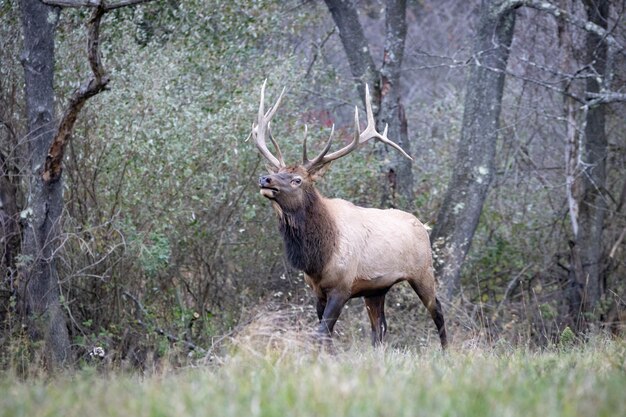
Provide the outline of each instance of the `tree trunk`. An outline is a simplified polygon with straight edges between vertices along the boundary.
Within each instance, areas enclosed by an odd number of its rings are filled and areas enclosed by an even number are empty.
[[[358,13],[351,0],[324,0],[339,31],[339,35],[345,51],[354,81],[362,100],[365,101],[365,84],[369,84],[373,97],[374,105],[379,102],[379,75],[369,49],[369,45],[364,35],[363,30],[358,18]],[[377,113],[376,107],[373,112]]]
[[[497,135],[506,68],[515,25],[515,11],[508,8],[501,14],[497,12],[502,0],[483,0],[481,7],[481,15],[476,35],[465,101],[461,135],[454,171],[449,185],[431,237],[435,259],[435,268],[443,287],[443,295],[450,300],[460,293],[460,271],[466,255],[469,250],[494,173]]]
[[[579,203],[581,192],[581,186],[579,166],[580,154],[579,144],[580,140],[580,134],[577,125],[578,103],[571,97],[567,93],[578,93],[582,96],[582,91],[578,92],[578,86],[565,76],[561,83],[561,89],[567,94],[563,94],[563,116],[565,159],[565,189],[569,218],[574,238],[568,242],[569,250],[569,260],[568,283],[565,293],[569,308],[567,325],[576,330],[580,329],[582,315],[581,310],[583,295],[583,284],[579,282],[578,277],[582,276],[582,266],[579,246],[575,242],[579,226]],[[576,71],[575,46],[572,34],[573,28],[562,19],[557,19],[557,30],[558,40],[557,49],[559,53],[559,71],[564,74],[572,74]],[[560,0],[559,5],[562,10],[571,10],[573,6],[572,0]]]
[[[385,125],[388,125],[388,137],[400,145],[409,155],[411,153],[406,119],[401,101],[400,78],[406,34],[406,0],[388,0],[386,4],[386,30],[383,62],[379,72],[369,50],[369,45],[363,33],[354,2],[349,0],[325,0],[328,8],[338,29],[354,80],[362,100],[365,101],[365,83],[370,85],[373,98],[373,106],[378,130],[383,131]],[[383,173],[386,179],[383,185],[383,206],[410,207],[413,197],[413,180],[411,161],[396,152],[391,152],[389,159],[383,168]],[[383,151],[385,158],[389,155]]]
[[[66,322],[61,306],[59,282],[55,262],[55,251],[58,247],[59,225],[63,202],[61,179],[45,184],[41,174],[56,128],[53,85],[54,63],[54,37],[60,9],[46,5],[37,0],[21,0],[20,4],[24,38],[24,48],[22,59],[25,76],[25,91],[28,125],[30,168],[30,180],[23,237],[22,260],[19,287],[19,308],[32,341],[43,341],[46,364],[52,370],[68,364],[71,358],[69,338]]]
[[[604,193],[606,182],[607,139],[605,131],[605,105],[599,104],[588,109],[586,115],[582,153],[583,168],[582,183],[582,195],[579,205],[579,228],[576,244],[579,248],[583,273],[575,278],[583,287],[582,311],[591,315],[598,316],[596,310],[604,289],[602,284],[603,266],[603,256],[602,237],[607,207]],[[586,93],[599,93],[602,87],[601,83],[606,71],[607,45],[601,37],[589,31],[586,35],[586,46],[587,60],[594,76],[586,79]],[[586,0],[585,4],[588,20],[605,29],[606,29],[610,2],[606,0]]]
[[[400,77],[407,28],[406,21],[406,0],[388,0],[386,8],[386,31],[383,63],[380,72],[380,93],[381,101],[378,122],[378,127],[381,132],[385,125],[389,126],[388,136],[407,152],[411,156],[411,145],[408,138],[408,126],[403,106],[401,102]],[[411,162],[398,152],[391,152],[385,171],[388,179],[386,193],[386,200],[383,205],[407,209],[411,207],[413,199],[413,176]]]

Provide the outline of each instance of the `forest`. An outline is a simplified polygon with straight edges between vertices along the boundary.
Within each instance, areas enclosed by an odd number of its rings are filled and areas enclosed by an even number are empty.
[[[365,207],[396,208],[413,214],[428,226],[438,293],[446,319],[452,355],[466,365],[445,364],[441,373],[462,371],[467,390],[448,406],[467,407],[478,415],[512,415],[474,400],[470,383],[481,373],[462,359],[463,349],[513,349],[511,363],[524,364],[515,349],[568,351],[556,367],[565,370],[580,357],[581,366],[602,367],[582,346],[592,346],[617,361],[616,394],[605,378],[605,410],[626,409],[622,398],[626,361],[626,157],[626,2],[622,0],[231,0],[0,0],[0,249],[0,369],[23,376],[88,367],[133,372],[168,368],[215,366],[227,385],[210,388],[226,397],[251,365],[219,367],[234,350],[284,366],[283,355],[316,351],[312,333],[318,323],[313,295],[302,272],[289,264],[273,207],[259,192],[258,177],[267,174],[266,162],[251,138],[264,80],[267,107],[286,89],[271,126],[287,165],[300,163],[306,126],[310,154],[318,154],[334,129],[333,151],[351,143],[356,104],[364,127],[366,85],[370,87],[376,127],[411,156],[412,161],[381,141],[370,141],[331,166],[316,183],[320,193]],[[428,313],[409,285],[397,284],[386,296],[386,349],[397,354],[411,348],[428,357],[415,364],[415,372],[429,373],[430,361],[440,357],[438,333]],[[369,345],[370,323],[361,297],[348,301],[335,327],[334,344],[338,357]],[[401,375],[404,360],[365,350],[348,360],[381,361]],[[496,380],[508,378],[504,361],[491,364],[486,353],[477,360]],[[128,397],[128,414],[153,415],[136,403]],[[143,385],[130,391],[161,401]],[[451,389],[440,381],[429,380],[442,396]],[[292,358],[305,380],[316,376],[303,370],[300,357]],[[194,386],[195,382],[180,376],[169,385]],[[24,403],[2,404],[31,416]],[[220,414],[282,415],[253,410]],[[300,390],[282,397],[288,410]],[[433,415],[442,415],[439,406],[423,398]],[[341,401],[346,382],[327,401]],[[541,384],[554,386],[542,371],[535,370]],[[542,357],[539,369],[556,364]],[[403,383],[428,386],[407,376]],[[361,370],[357,379],[381,369]],[[339,369],[353,367],[340,359]]]

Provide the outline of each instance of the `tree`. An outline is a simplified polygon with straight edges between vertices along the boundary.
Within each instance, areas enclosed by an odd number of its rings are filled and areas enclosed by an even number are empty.
[[[44,4],[37,0],[21,0],[21,7],[24,42],[23,64],[25,77],[25,93],[28,125],[30,166],[30,192],[23,233],[23,245],[21,255],[21,271],[19,283],[19,310],[28,324],[28,332],[32,341],[44,340],[47,364],[53,368],[66,364],[71,356],[69,336],[61,306],[58,279],[54,259],[54,252],[58,243],[55,239],[59,232],[59,219],[61,214],[63,185],[60,181],[45,183],[40,173],[54,135],[54,93],[53,86],[54,64],[54,33],[61,9]]]
[[[502,0],[483,0],[480,11],[480,20],[476,31],[466,93],[461,135],[459,142],[454,171],[446,192],[431,238],[435,260],[435,269],[444,289],[444,295],[448,300],[458,295],[460,290],[460,272],[465,257],[469,250],[491,182],[494,176],[496,149],[501,103],[505,79],[505,74],[515,23],[515,10],[509,9],[502,13],[499,9]]]
[[[61,0],[56,1],[22,0],[20,4],[24,37],[23,63],[25,78],[25,93],[28,124],[30,171],[28,206],[23,212],[25,216],[18,295],[19,310],[27,326],[31,340],[44,342],[46,364],[51,369],[68,365],[71,359],[70,340],[60,297],[59,279],[55,263],[56,253],[60,244],[58,240],[63,201],[62,163],[65,150],[78,114],[88,99],[104,90],[108,82],[100,60],[99,31],[101,18],[109,10],[146,1],[142,0],[126,0],[106,6],[102,2]],[[89,22],[89,61],[93,75],[74,91],[67,108],[58,122],[54,114],[54,35],[60,12],[60,7],[95,7]]]
[[[409,154],[411,154],[411,146],[408,136],[407,120],[401,100],[400,78],[406,34],[406,0],[390,0],[386,2],[385,43],[381,68],[377,69],[359,19],[357,10],[352,0],[325,0],[327,6],[337,27],[348,60],[352,75],[362,100],[365,101],[365,84],[370,85],[372,91],[377,128],[382,131],[385,125],[389,126],[389,136]],[[387,180],[384,187],[383,205],[407,207],[413,200],[413,176],[411,166],[411,161],[395,153],[390,153],[390,161],[384,170]]]
[[[606,48],[622,49],[620,43],[606,30],[607,6],[602,2],[587,2],[588,20],[580,18],[548,2],[536,0],[491,0],[482,2],[480,21],[474,45],[464,111],[463,124],[455,168],[431,237],[436,259],[436,267],[448,298],[458,296],[460,289],[460,273],[463,261],[470,247],[493,174],[499,116],[505,76],[511,74],[505,70],[513,33],[515,9],[522,7],[529,7],[553,16],[561,21],[582,29],[589,34],[587,48],[593,74],[600,76],[610,70],[606,68]],[[606,210],[599,200],[606,199],[602,192],[606,154],[606,140],[603,130],[603,111],[598,105],[626,99],[624,95],[610,90],[606,81],[601,87],[595,77],[587,77],[586,97],[578,97],[571,92],[545,85],[583,104],[587,110],[585,133],[590,135],[584,151],[590,162],[584,169],[587,184],[582,202],[576,202],[571,197],[570,210],[575,237],[578,228],[577,212],[579,204],[586,207],[583,237],[576,240],[587,248],[577,256],[578,247],[572,254],[572,269],[576,269],[578,285],[592,276],[597,276],[601,254],[601,226]],[[599,299],[598,280],[593,278],[588,295],[586,289],[580,290],[581,297],[587,298],[591,306]],[[575,74],[570,74],[569,80],[577,79]]]
[[[610,2],[603,0],[583,0],[587,19],[581,18],[549,3],[535,0],[505,2],[503,8],[525,6],[553,15],[560,23],[567,23],[585,31],[585,61],[581,68],[561,72],[565,80],[565,84],[559,92],[566,98],[565,118],[567,131],[565,142],[567,158],[566,165],[566,191],[573,238],[570,242],[569,288],[567,300],[571,322],[576,329],[583,329],[587,319],[599,316],[598,304],[605,290],[605,267],[610,255],[603,246],[606,216],[608,212],[607,171],[608,143],[605,128],[606,104],[615,102],[626,101],[626,95],[612,90],[611,82],[614,74],[613,59],[617,51],[623,51],[623,46],[608,29],[609,11]],[[569,86],[576,78],[584,78],[583,94],[572,91]],[[577,123],[577,113],[582,113],[582,122]]]
[[[570,309],[577,328],[581,328],[585,317],[579,313],[597,315],[596,308],[604,291],[603,274],[605,253],[603,247],[604,220],[607,212],[606,188],[607,139],[605,131],[605,104],[599,103],[584,106],[584,125],[581,155],[579,168],[583,174],[579,176],[581,192],[576,202],[578,215],[577,221],[578,225],[574,227],[574,241],[572,245],[572,263],[574,295],[570,298]],[[586,36],[586,63],[590,73],[586,80],[586,93],[594,95],[608,89],[608,81],[611,77],[607,73],[607,57],[607,45],[602,36],[593,32],[588,32]],[[605,0],[584,0],[588,20],[606,30],[609,14],[609,3]]]

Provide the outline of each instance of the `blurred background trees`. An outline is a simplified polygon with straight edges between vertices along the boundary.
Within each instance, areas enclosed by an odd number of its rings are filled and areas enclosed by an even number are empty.
[[[57,266],[60,305],[75,360],[85,360],[95,345],[104,347],[110,360],[136,367],[175,350],[183,359],[191,348],[202,354],[261,310],[289,308],[309,326],[316,318],[301,275],[287,266],[273,213],[257,192],[256,179],[265,169],[248,136],[263,78],[272,94],[287,86],[287,96],[273,127],[288,162],[299,160],[304,123],[314,146],[322,144],[334,122],[338,142],[351,140],[353,105],[360,102],[363,81],[370,78],[380,99],[390,47],[390,10],[386,1],[189,1],[161,1],[112,11],[103,18],[101,46],[111,88],[88,101],[80,114],[65,154],[58,245],[52,254]],[[444,261],[438,269],[452,335],[459,344],[470,341],[549,344],[569,325],[583,335],[601,328],[617,330],[624,315],[626,203],[625,44],[624,1],[568,0],[554,2],[490,0],[472,2],[411,0],[391,3],[403,13],[406,29],[389,108],[404,107],[406,144],[414,158],[402,207],[434,227],[433,233],[464,251],[458,261]],[[0,247],[2,262],[0,269],[0,356],[3,366],[41,358],[41,347],[31,342],[19,313],[20,269],[32,260],[25,250],[24,233],[32,205],[31,148],[22,62],[25,45],[18,3],[0,0],[0,35],[5,45],[0,51]],[[371,207],[389,200],[390,166],[395,171],[393,155],[369,145],[332,167],[320,184],[323,193]],[[54,71],[55,115],[90,69],[85,54],[87,9],[63,9],[56,24]],[[410,291],[399,288],[389,293],[390,344],[413,345],[437,340],[426,315]],[[371,63],[367,78],[356,74],[331,4],[348,6],[356,15]],[[355,335],[367,341],[367,320],[360,300],[353,300],[337,326],[346,341]],[[448,264],[454,266],[452,275],[443,272]]]

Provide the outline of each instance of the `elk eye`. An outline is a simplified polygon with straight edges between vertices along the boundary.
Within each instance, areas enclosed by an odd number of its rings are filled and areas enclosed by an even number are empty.
[[[296,185],[300,185],[302,181],[303,180],[299,177],[294,177],[296,178],[293,178],[291,182],[292,182],[292,184]]]

